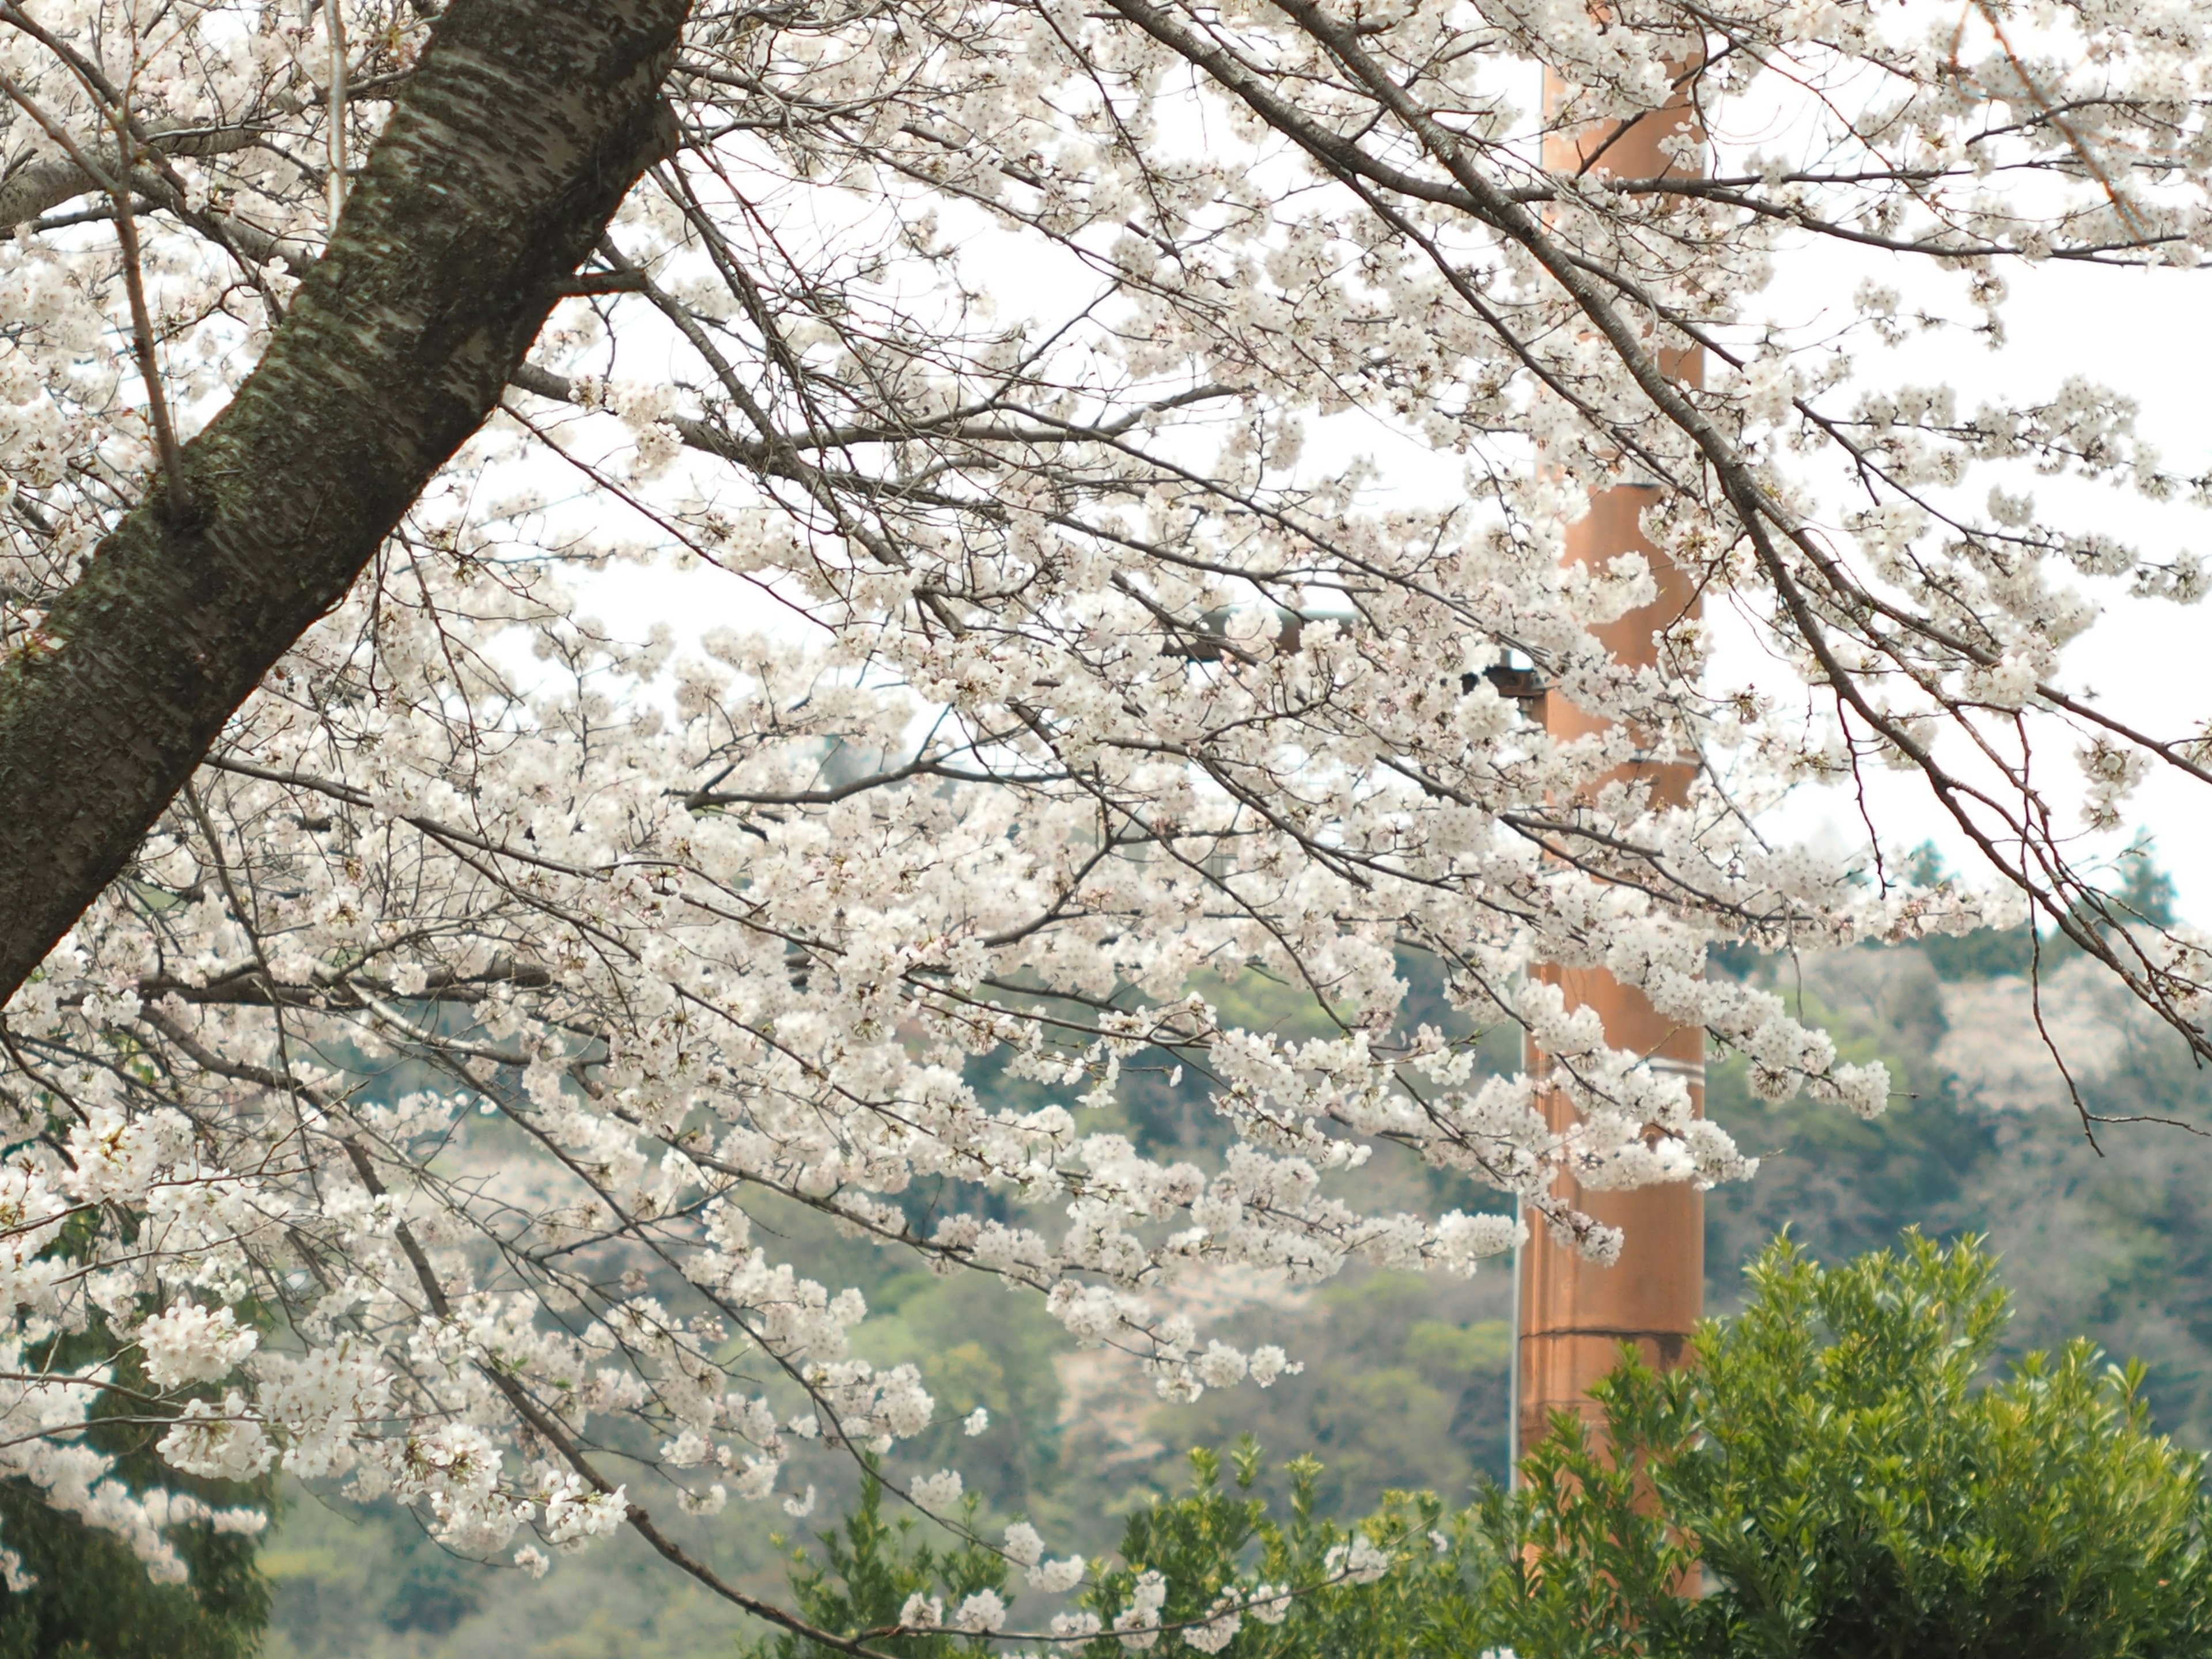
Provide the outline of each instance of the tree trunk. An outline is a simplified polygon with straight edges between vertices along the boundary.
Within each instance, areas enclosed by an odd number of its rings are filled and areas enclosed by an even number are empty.
[[[410,504],[485,417],[549,313],[556,289],[594,245],[629,186],[672,137],[659,98],[688,0],[454,0],[352,191],[337,236],[303,282],[264,360],[228,407],[184,450],[185,511],[154,483],[45,619],[46,642],[0,663],[0,1000],[10,995],[125,862],[231,715],[286,649],[344,593]]]

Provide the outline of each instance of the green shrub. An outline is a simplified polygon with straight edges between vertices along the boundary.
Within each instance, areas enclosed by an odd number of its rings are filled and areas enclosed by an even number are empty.
[[[1595,1391],[1618,1457],[1600,1457],[1575,1424],[1563,1419],[1524,1462],[1521,1492],[1484,1497],[1472,1534],[1487,1547],[1478,1620],[1498,1640],[1546,1659],[1634,1654],[1705,1659],[1887,1659],[1932,1655],[1968,1659],[2112,1659],[2212,1652],[2212,1602],[2201,1461],[2151,1431],[2139,1367],[2107,1367],[2086,1341],[1988,1376],[2008,1313],[1990,1257],[1971,1240],[1947,1249],[1910,1237],[1904,1246],[1825,1269],[1780,1241],[1749,1270],[1753,1294],[1739,1318],[1704,1329],[1693,1367],[1664,1377],[1632,1361]],[[1701,1572],[1707,1594],[1692,1599],[1670,1593]]]

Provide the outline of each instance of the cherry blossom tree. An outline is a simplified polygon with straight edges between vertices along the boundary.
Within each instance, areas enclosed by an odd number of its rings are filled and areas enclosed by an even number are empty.
[[[1890,1087],[1763,990],[1701,971],[1710,942],[1813,949],[2039,915],[2208,1058],[2203,944],[2106,896],[2082,865],[2055,752],[2103,827],[2153,768],[2208,780],[2203,732],[2133,730],[2065,677],[2099,583],[2185,603],[2204,586],[2193,558],[2039,512],[2021,477],[2070,474],[2168,504],[2205,494],[2137,438],[2125,397],[2072,377],[2013,407],[1881,380],[1860,358],[1926,325],[1998,330],[2014,265],[2193,264],[2207,239],[2206,15],[2195,5],[1615,3],[878,0],[261,4],[0,3],[5,667],[0,670],[0,953],[15,991],[3,1017],[8,1466],[172,1572],[182,1499],[125,1490],[74,1435],[94,1393],[129,1386],[173,1467],[204,1476],[285,1471],[416,1504],[452,1547],[532,1566],[625,1526],[731,1602],[798,1628],[689,1553],[654,1514],[786,1500],[801,1450],[889,1455],[933,1420],[920,1375],[848,1355],[866,1304],[757,1224],[777,1206],[1041,1300],[1076,1338],[1136,1353],[1170,1398],[1279,1376],[1291,1356],[1227,1345],[1176,1311],[1176,1277],[1201,1264],[1322,1279],[1355,1261],[1469,1273],[1515,1240],[1500,1215],[1369,1213],[1345,1179],[1380,1149],[1475,1179],[1601,1259],[1625,1247],[1552,1189],[1741,1179],[1752,1161],[1529,966],[1600,966],[1751,1060],[1761,1091],[1879,1113]],[[1917,775],[1988,866],[1960,884],[1772,843],[1761,824],[1784,792],[1885,764]],[[1658,670],[1624,670],[1588,633],[1653,596],[1647,557],[1561,564],[1561,529],[1595,489],[1645,489],[1644,532],[1706,606],[1667,621]],[[1232,1144],[1203,1169],[1085,1124],[1150,1050],[1206,1077]],[[1791,332],[1753,308],[1775,262],[1876,254],[1954,306],[1866,285],[1848,327]],[[1525,1031],[1543,1074],[1488,1075],[1463,1036],[1401,1019],[1408,955],[1431,960],[1467,1024]],[[1204,987],[1254,970],[1309,992],[1335,1035],[1294,1044],[1223,1019]],[[1349,416],[1453,470],[1439,501],[1342,453]],[[655,584],[702,625],[629,639],[585,614],[619,584]],[[1732,684],[1709,666],[1724,614],[1795,677],[1795,697]],[[1616,177],[1601,134],[1668,123],[1676,170]],[[1002,1546],[1047,1592],[1083,1573],[1023,1525]],[[1534,684],[1608,723],[1568,738],[1525,714]],[[1640,761],[1694,763],[1688,804],[1655,801]],[[956,1516],[963,1483],[949,1470],[898,1489]],[[1046,1103],[1017,1107],[974,1081],[987,1058]],[[1599,138],[1547,166],[1544,124]],[[91,1334],[108,1358],[59,1366],[57,1339]],[[1547,1129],[1540,1090],[1577,1103],[1571,1133]]]

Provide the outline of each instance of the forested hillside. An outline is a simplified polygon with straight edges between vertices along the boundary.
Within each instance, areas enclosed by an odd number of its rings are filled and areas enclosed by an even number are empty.
[[[2212,1084],[2142,1007],[2106,987],[2089,963],[2042,945],[2040,1009],[2024,972],[2036,947],[2025,934],[1986,933],[1921,945],[1715,964],[1778,988],[1835,1035],[1847,1058],[1885,1060],[1900,1091],[1886,1116],[1863,1124],[1832,1106],[1757,1103],[1738,1059],[1715,1057],[1709,1107],[1765,1164],[1756,1180],[1709,1196],[1709,1307],[1723,1312],[1738,1301],[1739,1267],[1784,1224],[1814,1255],[1832,1259],[1887,1243],[1903,1227],[1990,1235],[2018,1302],[2013,1346],[2045,1346],[2078,1333],[2149,1362],[2151,1396],[2162,1425],[2191,1444],[2212,1447],[2212,1140],[2156,1119],[2212,1126]],[[870,1316],[855,1346],[869,1359],[920,1363],[940,1407],[934,1437],[901,1451],[908,1474],[953,1466],[1057,1540],[1093,1551],[1111,1547],[1121,1512],[1184,1479],[1184,1449],[1255,1433],[1274,1464],[1304,1450],[1322,1460],[1322,1500],[1348,1513],[1394,1486],[1462,1492],[1477,1470],[1502,1475],[1506,1456],[1510,1277],[1501,1267],[1462,1282],[1370,1272],[1311,1290],[1251,1278],[1205,1281],[1198,1293],[1242,1340],[1280,1341],[1305,1368],[1262,1392],[1249,1386],[1166,1407],[1131,1363],[1074,1348],[1040,1310],[974,1273],[949,1279],[872,1267],[869,1246],[834,1237],[815,1218],[763,1213],[760,1222],[804,1234],[808,1253],[869,1285]],[[728,1654],[727,1611],[647,1566],[629,1540],[554,1568],[555,1582],[523,1595],[520,1577],[448,1559],[405,1517],[379,1507],[340,1513],[297,1493],[264,1559],[277,1585],[271,1659],[509,1655],[520,1638],[546,1659]],[[1206,1079],[1163,1057],[1127,1074],[1119,1103],[1090,1109],[1142,1146],[1208,1163],[1224,1143],[1205,1107]],[[1358,1175],[1368,1206],[1495,1206],[1495,1197],[1381,1158]],[[1239,1018],[1292,1033],[1322,1029],[1322,1013],[1284,988],[1250,978],[1226,990]],[[738,1577],[773,1588],[781,1565],[749,1541],[760,1529],[727,1522],[693,1524],[699,1547]],[[816,1510],[787,1524],[795,1542],[834,1516],[851,1486],[825,1462]],[[1449,1020],[1434,976],[1407,959],[1410,1020]],[[2124,896],[2146,910],[2171,903],[2160,878],[2140,860]],[[2098,1124],[2093,1146],[2069,1091],[2066,1073]],[[969,1437],[961,1422],[981,1406],[989,1426]],[[1495,1033],[1485,1047],[1503,1065],[1511,1043]],[[921,1212],[945,1195],[915,1193]]]

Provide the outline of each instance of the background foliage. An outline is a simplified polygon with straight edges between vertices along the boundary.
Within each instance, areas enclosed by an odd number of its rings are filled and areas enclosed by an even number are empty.
[[[1708,1195],[1709,1308],[1741,1306],[1746,1264],[1785,1222],[1806,1253],[1830,1262],[1885,1246],[1908,1225],[1938,1241],[1984,1233],[2013,1291],[2013,1316],[1996,1341],[2007,1358],[2084,1335],[2107,1352],[2142,1357],[2149,1420],[2188,1447],[2212,1447],[2212,1146],[2151,1124],[2103,1127],[2094,1147],[2038,1039],[2023,970],[2040,948],[2045,1017],[2091,1111],[2202,1119],[2212,1089],[2183,1052],[2047,939],[1990,932],[1909,947],[1863,949],[1797,960],[1736,957],[1715,965],[1784,990],[1855,1060],[1882,1058],[1900,1091],[1885,1116],[1869,1123],[1814,1103],[1769,1106],[1751,1096],[1740,1060],[1715,1057],[1709,1107],[1765,1164],[1757,1180]],[[1253,1284],[1213,1287],[1238,1337],[1281,1340],[1306,1367],[1262,1395],[1249,1388],[1164,1407],[1138,1376],[1080,1352],[1026,1304],[978,1279],[885,1272],[867,1249],[795,1214],[775,1223],[808,1253],[867,1286],[871,1312],[855,1346],[872,1359],[922,1361],[945,1425],[911,1454],[915,1473],[951,1463],[1009,1504],[1048,1533],[1097,1553],[1115,1545],[1125,1517],[1183,1484],[1185,1448],[1229,1444],[1248,1430],[1274,1453],[1313,1452],[1312,1511],[1337,1517],[1370,1512],[1391,1488],[1430,1488],[1456,1503],[1476,1475],[1505,1473],[1510,1276],[1492,1270],[1465,1284],[1370,1273],[1298,1297]],[[388,1509],[337,1512],[310,1498],[289,1507],[264,1560],[275,1587],[274,1658],[472,1659],[509,1652],[520,1620],[555,1659],[612,1659],[644,1645],[672,1659],[728,1653],[728,1616],[618,1546],[556,1567],[548,1585],[453,1560]],[[1118,1127],[1141,1144],[1205,1163],[1220,1150],[1200,1078],[1160,1061],[1132,1066]],[[737,1527],[699,1528],[692,1540],[726,1571],[765,1592],[781,1589],[784,1562]],[[1319,1024],[1315,1010],[1284,988],[1252,976],[1234,988],[1241,1018],[1294,1034]],[[1469,1204],[1478,1194],[1429,1192],[1433,1173],[1377,1160],[1370,1198]],[[2115,872],[2124,902],[2163,915],[2171,894],[2147,856]],[[1277,1458],[1255,1467],[1252,1492],[1285,1513],[1297,1484]],[[1438,1020],[1420,960],[1406,959],[1409,1018]],[[840,1512],[860,1495],[824,1471],[819,1515]],[[957,1420],[981,1404],[992,1426],[969,1440]],[[1493,1033],[1494,1063],[1510,1064],[1513,1045]],[[947,1198],[917,1190],[919,1210]]]
[[[185,1583],[156,1583],[123,1539],[54,1509],[27,1480],[0,1480],[0,1546],[16,1552],[29,1581],[18,1589],[0,1583],[0,1659],[246,1659],[258,1650],[271,1606],[270,1583],[257,1568],[258,1538],[192,1522],[167,1529],[190,1574]],[[270,1505],[274,1482],[238,1483],[195,1479],[167,1468],[151,1448],[157,1431],[138,1419],[137,1408],[121,1393],[103,1393],[91,1412],[90,1441],[115,1459],[112,1477],[137,1491],[155,1486],[189,1494],[219,1510]],[[107,1332],[61,1338],[38,1357],[42,1364],[70,1368],[113,1351]],[[113,1381],[125,1390],[145,1382],[132,1355],[114,1368]]]
[[[1698,1364],[1663,1376],[1631,1361],[1595,1392],[1615,1457],[1596,1455],[1582,1420],[1561,1415],[1510,1495],[1486,1480],[1473,1504],[1453,1511],[1432,1492],[1389,1494],[1363,1519],[1336,1522],[1316,1498],[1322,1468],[1308,1455],[1291,1460],[1286,1516],[1258,1496],[1261,1449],[1247,1438],[1231,1455],[1232,1487],[1216,1453],[1192,1452],[1189,1489],[1128,1516],[1116,1565],[1085,1599],[1105,1632],[1079,1648],[1084,1659],[1116,1659],[1127,1650],[1114,1621],[1135,1604],[1140,1575],[1162,1574],[1168,1589],[1157,1619],[1180,1633],[1136,1644],[1254,1659],[1362,1655],[1384,1659],[1474,1659],[1510,1650],[1554,1659],[2136,1659],[2200,1654],[2212,1638],[2212,1573],[2202,1460],[2154,1431],[2136,1367],[2112,1367],[2084,1340],[1989,1372],[2009,1314],[1990,1254],[1971,1239],[1944,1248],[1909,1234],[1904,1246],[1825,1269],[1784,1238],[1752,1266],[1745,1309],[1700,1333]],[[1005,1589],[1006,1564],[973,1547],[943,1553],[882,1516],[881,1489],[872,1483],[853,1516],[793,1561],[796,1598],[809,1619],[905,1659],[982,1659],[989,1645],[948,1632],[886,1637],[917,1592],[951,1607],[978,1589]],[[753,1648],[753,1659],[832,1659],[832,1650],[782,1637]],[[1242,1610],[1235,1626],[1214,1623],[1224,1605]],[[1703,1595],[1680,1593],[1702,1571]]]

